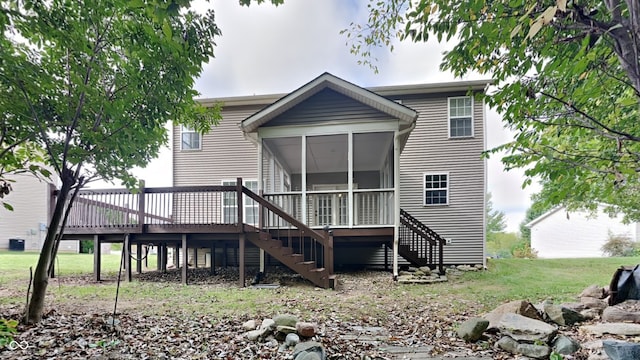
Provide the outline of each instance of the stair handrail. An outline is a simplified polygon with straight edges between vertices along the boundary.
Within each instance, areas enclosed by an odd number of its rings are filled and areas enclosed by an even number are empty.
[[[412,230],[420,232],[423,236],[429,240],[433,241],[437,241],[442,244],[446,244],[446,240],[419,220],[414,217],[403,209],[400,209],[401,221],[407,226],[411,225]]]
[[[324,246],[328,246],[328,235],[316,231],[312,229],[305,224],[299,220],[295,218],[267,200],[249,189],[243,186],[242,191],[245,195],[249,197],[258,203],[262,206],[268,209],[279,216],[283,219],[302,231],[309,236],[316,239],[318,241]]]

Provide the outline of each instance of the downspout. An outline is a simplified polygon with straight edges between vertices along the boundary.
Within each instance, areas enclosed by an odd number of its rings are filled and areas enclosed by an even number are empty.
[[[416,126],[416,121],[414,118],[414,121],[409,128],[399,131],[395,134],[394,141],[394,186],[395,190],[394,203],[394,211],[395,217],[394,228],[393,251],[393,278],[396,282],[398,278],[398,254],[399,238],[400,216],[400,155],[401,151],[400,146],[400,137],[412,131]]]

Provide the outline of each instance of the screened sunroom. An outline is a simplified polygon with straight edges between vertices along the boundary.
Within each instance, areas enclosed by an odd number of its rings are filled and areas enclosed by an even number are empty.
[[[414,123],[417,114],[411,109],[328,74],[325,74],[243,121],[241,126],[248,135],[253,137],[259,147],[259,187],[264,197],[290,214],[310,226],[324,228],[390,227],[396,225],[398,210],[397,166],[401,149]]]

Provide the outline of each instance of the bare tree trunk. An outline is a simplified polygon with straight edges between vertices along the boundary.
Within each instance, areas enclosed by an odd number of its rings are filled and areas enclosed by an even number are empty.
[[[36,268],[33,281],[33,292],[29,304],[29,309],[25,317],[24,321],[29,324],[38,323],[42,318],[44,307],[44,303],[48,282],[49,265],[56,255],[53,252],[59,226],[65,211],[65,204],[72,186],[75,181],[74,177],[68,174],[62,177],[62,185],[57,197],[55,207],[48,229],[47,233],[39,258]]]

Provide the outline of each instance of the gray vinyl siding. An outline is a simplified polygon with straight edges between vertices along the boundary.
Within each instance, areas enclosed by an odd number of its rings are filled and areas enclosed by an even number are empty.
[[[483,264],[484,235],[485,161],[480,157],[484,147],[483,103],[477,99],[474,103],[473,113],[474,138],[448,139],[448,96],[465,96],[465,92],[446,94],[395,96],[391,100],[401,100],[402,104],[416,110],[419,114],[416,127],[411,133],[400,159],[400,179],[401,207],[452,242],[444,251],[446,264]],[[257,147],[244,136],[237,124],[260,109],[263,105],[224,108],[222,123],[203,136],[201,150],[180,151],[180,127],[174,127],[174,186],[199,185],[220,185],[222,180],[232,180],[238,177],[258,179]],[[262,126],[306,124],[340,120],[351,121],[389,120],[388,116],[331,90],[324,90]],[[449,204],[442,206],[423,206],[423,173],[449,173]],[[378,265],[384,264],[384,250],[372,249],[361,258],[353,258],[353,253],[359,253],[358,249],[344,249],[346,254],[336,254],[336,262],[367,262]]]
[[[306,124],[312,124],[333,121],[355,121],[359,120],[363,121],[386,120],[390,119],[389,115],[383,113],[348,97],[329,89],[324,89],[301,103],[262,126],[268,127],[273,126],[294,125],[303,123]]]
[[[448,135],[448,96],[465,96],[463,93],[418,98],[408,97],[403,99],[403,104],[419,112],[419,117],[416,127],[412,132],[401,156],[400,165],[400,206],[445,238],[452,240],[452,244],[444,247],[444,259],[446,264],[483,264],[484,221],[485,171],[485,161],[480,157],[484,147],[483,103],[479,100],[474,101],[473,114],[474,138],[449,139]],[[449,173],[449,205],[423,206],[423,173]]]
[[[251,141],[245,138],[238,124],[247,117],[259,110],[261,106],[245,106],[241,107],[223,108],[222,115],[222,120],[218,126],[212,128],[211,133],[202,135],[201,150],[181,150],[180,126],[174,126],[173,149],[173,178],[174,186],[221,185],[222,180],[234,180],[238,177],[256,180],[258,175],[257,148]]]

